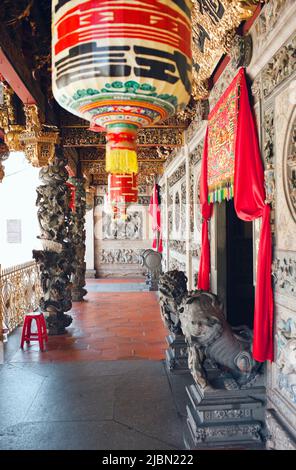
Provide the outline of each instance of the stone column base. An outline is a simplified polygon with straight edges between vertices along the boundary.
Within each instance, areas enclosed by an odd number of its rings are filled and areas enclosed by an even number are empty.
[[[96,270],[94,269],[87,269],[85,275],[86,279],[89,279],[96,278]]]
[[[266,429],[264,416],[265,406],[265,387],[261,384],[244,389],[227,390],[221,385],[221,389],[216,389],[208,388],[204,389],[194,384],[186,388],[188,398],[186,427],[184,434],[184,442],[187,449],[264,449],[265,445]]]
[[[49,314],[46,318],[46,322],[49,336],[60,335],[62,335],[66,333],[67,333],[66,328],[71,324],[73,320],[71,316],[67,314],[63,313],[62,314],[50,315]]]

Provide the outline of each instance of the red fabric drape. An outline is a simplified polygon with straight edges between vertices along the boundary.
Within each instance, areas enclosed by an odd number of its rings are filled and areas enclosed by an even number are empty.
[[[258,256],[254,319],[253,357],[258,361],[273,360],[273,297],[271,281],[272,243],[270,225],[270,207],[265,204],[264,175],[255,123],[250,106],[244,68],[234,80],[239,79],[240,89],[239,107],[235,153],[234,196],[234,203],[236,212],[239,218],[246,221],[251,221],[262,216],[262,224]],[[208,138],[208,132],[205,139],[204,153],[202,165],[200,202],[203,219],[202,234],[202,251],[200,261],[198,285],[200,289],[209,290],[210,262],[210,251],[208,235],[208,222],[212,213],[212,208],[208,201],[207,172]]]
[[[152,220],[153,239],[152,248],[154,249],[158,249],[158,252],[163,253],[163,248],[161,232],[161,213],[159,203],[159,194],[158,187],[155,183],[152,195],[150,200],[149,211],[150,216],[151,214]]]
[[[238,217],[245,221],[251,221],[262,216],[262,223],[258,255],[256,289],[255,301],[253,355],[257,361],[273,360],[273,297],[271,279],[272,247],[272,242],[270,226],[270,207],[265,204],[264,173],[260,153],[256,126],[250,105],[244,69],[239,72],[241,74],[239,110],[236,145],[235,160],[234,191],[234,205]]]
[[[208,143],[208,129],[206,132],[203,154],[201,174],[200,181],[200,197],[201,211],[203,220],[202,225],[202,242],[200,264],[198,278],[198,289],[200,289],[208,291],[210,288],[210,281],[209,277],[210,273],[210,246],[208,232],[208,223],[211,217],[212,213],[212,206],[214,205],[208,203],[208,195],[207,172],[207,165]]]

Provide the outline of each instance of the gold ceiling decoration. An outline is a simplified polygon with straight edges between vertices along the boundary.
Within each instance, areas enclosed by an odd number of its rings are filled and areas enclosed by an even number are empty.
[[[251,17],[261,0],[239,0],[235,1],[231,0],[192,0],[193,5],[192,16],[193,44],[192,43],[193,61],[194,66],[193,73],[193,97],[197,99],[207,98],[208,94],[208,81],[222,55],[229,52],[235,35],[235,31],[242,21]]]
[[[9,86],[6,82],[1,82],[2,92],[2,104],[0,104],[0,128],[2,128],[4,133],[4,141],[10,151],[23,151],[23,146],[19,139],[20,134],[24,129],[24,127],[18,124],[16,118],[16,111],[14,103],[14,92]]]
[[[105,162],[100,160],[101,161],[82,161],[81,164],[82,172],[88,183],[92,181],[93,184],[98,185],[107,185],[108,175],[105,170]],[[163,172],[163,167],[164,163],[160,159],[155,161],[139,161],[139,171],[138,178],[139,184],[146,184],[148,180],[155,178],[157,175],[161,175]]]
[[[0,142],[0,183],[1,183],[5,175],[4,171],[3,162],[4,161],[8,158],[9,154],[9,150],[6,144],[2,142],[1,144]]]
[[[38,108],[36,105],[25,105],[24,109],[26,120],[26,130],[20,134],[20,139],[24,146],[24,151],[29,162],[35,167],[40,167],[48,165],[54,159],[55,145],[59,141],[59,136],[57,128],[53,126],[47,126],[41,123]]]

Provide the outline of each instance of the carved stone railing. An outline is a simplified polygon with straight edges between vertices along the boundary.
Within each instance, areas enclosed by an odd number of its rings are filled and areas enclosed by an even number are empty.
[[[3,333],[2,328],[9,333],[22,324],[24,315],[27,312],[33,311],[38,308],[39,302],[42,295],[42,290],[40,282],[40,276],[39,269],[36,263],[34,261],[4,269],[0,269],[0,337]]]

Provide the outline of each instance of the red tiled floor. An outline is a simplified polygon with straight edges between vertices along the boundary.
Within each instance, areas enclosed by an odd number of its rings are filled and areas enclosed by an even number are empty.
[[[159,360],[163,359],[166,346],[165,338],[167,332],[160,318],[159,306],[156,294],[152,292],[111,292],[105,293],[89,292],[84,302],[74,303],[72,311],[73,323],[67,330],[67,334],[62,336],[49,337],[45,352],[41,353],[38,344],[34,343],[24,350],[19,349],[12,358],[10,362],[38,362],[77,361],[136,359],[142,359]],[[144,282],[140,280],[122,279],[118,280],[105,279],[103,280],[90,280],[89,283]]]

